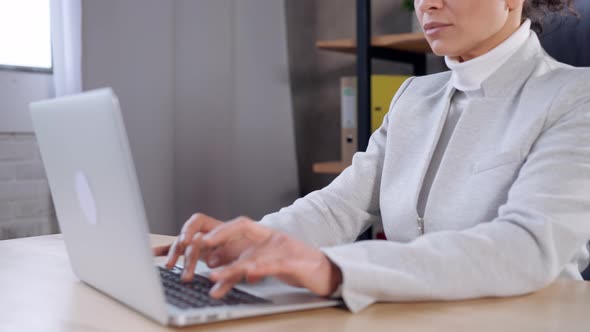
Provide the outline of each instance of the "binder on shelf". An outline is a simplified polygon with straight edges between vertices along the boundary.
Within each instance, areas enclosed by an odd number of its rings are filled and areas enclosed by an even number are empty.
[[[341,161],[351,163],[352,157],[357,150],[358,145],[357,140],[357,90],[356,77],[341,77]],[[372,75],[371,80],[372,84],[371,95],[371,132],[376,131],[381,125],[385,116],[389,110],[390,103],[393,97],[404,81],[410,77],[401,75]]]
[[[341,80],[341,160],[349,165],[352,161],[352,158],[358,147],[357,138],[357,96],[356,77],[343,77]]]
[[[371,131],[372,133],[378,129],[382,124],[385,116],[389,110],[390,104],[394,96],[402,85],[411,76],[395,75],[372,75],[371,108]]]

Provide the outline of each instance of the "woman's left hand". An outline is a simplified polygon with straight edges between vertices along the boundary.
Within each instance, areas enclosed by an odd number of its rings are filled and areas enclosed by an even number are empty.
[[[212,272],[209,278],[217,284],[211,289],[210,295],[215,298],[221,298],[236,284],[243,280],[253,284],[268,276],[273,276],[284,282],[297,287],[303,287],[320,296],[328,296],[334,292],[342,282],[342,275],[340,269],[328,259],[326,255],[318,249],[307,245],[286,235],[263,226],[245,218],[241,218],[235,221],[230,222],[218,227],[203,237],[201,246],[203,251],[210,250],[220,246],[240,235],[248,234],[252,237],[262,237],[266,239],[245,249],[236,260],[225,266],[219,267]]]

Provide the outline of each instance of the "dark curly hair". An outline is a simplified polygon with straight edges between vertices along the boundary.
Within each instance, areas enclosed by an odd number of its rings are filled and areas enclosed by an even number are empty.
[[[554,13],[562,13],[567,8],[569,14],[579,17],[579,15],[573,6],[574,4],[574,0],[525,0],[522,13],[523,19],[527,18],[531,20],[531,29],[540,35],[543,31],[543,22],[546,15]]]

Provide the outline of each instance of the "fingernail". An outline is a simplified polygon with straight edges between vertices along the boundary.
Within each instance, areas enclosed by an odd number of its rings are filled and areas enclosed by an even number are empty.
[[[211,289],[209,292],[209,295],[213,297],[215,297],[215,293],[220,289],[221,285],[221,283],[216,283]]]
[[[225,269],[223,268],[217,268],[211,272],[210,277],[212,280],[217,281],[224,279],[226,276],[224,275]]]
[[[217,280],[219,275],[219,272],[215,271],[212,271],[209,276],[211,278],[209,279],[216,280]]]
[[[210,257],[209,261],[209,265],[212,266],[216,266],[219,262],[220,261],[218,256],[213,256],[211,257]]]

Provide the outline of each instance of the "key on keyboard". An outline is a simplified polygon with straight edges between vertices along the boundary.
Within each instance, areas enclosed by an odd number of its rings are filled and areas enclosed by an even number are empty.
[[[199,275],[195,275],[192,281],[187,283],[181,281],[180,278],[181,269],[175,267],[171,270],[169,270],[158,266],[162,283],[164,287],[166,301],[171,304],[179,308],[183,309],[237,305],[244,304],[257,304],[270,303],[270,301],[257,297],[234,288],[221,299],[214,299],[209,296],[209,291],[213,285],[211,281],[205,277]]]

